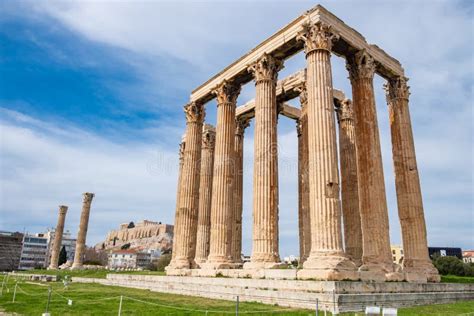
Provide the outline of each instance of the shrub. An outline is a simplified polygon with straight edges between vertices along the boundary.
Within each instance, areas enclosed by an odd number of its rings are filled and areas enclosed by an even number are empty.
[[[438,270],[440,274],[445,275],[468,276],[474,276],[474,270],[472,265],[465,263],[456,257],[450,256],[446,256],[442,257],[436,257],[433,261],[434,265]]]
[[[171,254],[162,254],[156,262],[156,270],[159,271],[164,271],[166,266],[168,266],[171,260]]]

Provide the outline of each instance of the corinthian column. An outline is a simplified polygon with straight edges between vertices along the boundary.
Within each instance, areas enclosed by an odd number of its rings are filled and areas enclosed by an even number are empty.
[[[389,106],[392,148],[394,165],[398,210],[402,233],[404,255],[403,266],[407,280],[416,282],[425,281],[439,282],[440,278],[429,257],[427,242],[427,237],[423,206],[420,183],[417,166],[413,135],[408,103],[409,99],[409,89],[406,78],[401,77],[390,81],[385,85],[387,100]]]
[[[59,212],[57,225],[55,231],[54,240],[52,245],[52,249],[50,263],[48,269],[58,269],[58,265],[59,255],[61,248],[63,234],[66,215],[68,208],[67,206],[63,205],[59,206]]]
[[[299,206],[298,210],[299,238],[300,259],[299,264],[302,265],[306,260],[309,255],[311,244],[311,229],[310,218],[309,195],[308,161],[308,138],[307,115],[307,100],[306,81],[302,85],[296,88],[300,93],[301,115],[297,122],[298,150],[298,202]]]
[[[355,122],[356,145],[358,174],[359,205],[363,238],[363,250],[362,265],[359,270],[362,279],[379,281],[388,280],[399,280],[402,276],[395,272],[396,268],[392,261],[389,234],[389,224],[385,189],[383,168],[375,102],[373,87],[373,79],[376,65],[372,57],[363,50],[347,58],[347,67],[352,85],[353,107]]]
[[[254,75],[256,89],[255,108],[254,156],[253,211],[253,240],[251,262],[245,263],[244,268],[269,268],[279,263],[278,240],[278,189],[277,156],[278,152],[277,141],[277,118],[276,87],[278,72],[283,66],[282,62],[267,54],[265,54],[247,69]]]
[[[212,125],[206,124],[203,128],[202,143],[201,166],[200,184],[199,193],[199,213],[198,217],[197,244],[195,261],[199,266],[206,261],[209,253],[210,231],[210,218],[211,208],[212,186],[213,175],[214,157],[215,135],[215,129]]]
[[[232,238],[231,234],[233,207],[233,192],[232,190],[235,172],[234,151],[235,123],[235,111],[237,98],[240,92],[240,85],[224,81],[214,91],[217,97],[217,117],[215,153],[212,195],[211,214],[210,253],[204,267],[210,269],[228,268],[232,267],[231,254],[231,242]]]
[[[186,116],[186,145],[184,151],[184,159],[182,171],[181,185],[179,203],[179,208],[175,218],[175,228],[173,252],[175,252],[167,270],[192,268],[194,264],[194,260],[196,248],[196,238],[198,214],[200,169],[202,133],[202,129],[205,112],[203,104],[192,102],[184,107],[184,111]]]
[[[357,279],[356,267],[344,254],[342,239],[341,222],[341,213],[336,133],[333,100],[333,90],[330,58],[332,45],[332,41],[336,38],[330,27],[320,22],[304,27],[298,38],[304,41],[307,64],[307,85],[308,103],[307,108],[308,132],[309,168],[310,202],[311,232],[311,253],[298,274],[298,278],[312,278],[326,280]]]
[[[341,186],[342,208],[344,223],[344,233],[345,249],[346,253],[349,257],[357,266],[361,266],[362,252],[362,234],[359,207],[358,185],[357,172],[357,162],[355,136],[352,102],[347,99],[337,104],[336,110],[339,126],[339,145],[341,173]]]
[[[75,252],[73,266],[72,264],[72,269],[81,269],[83,266],[83,258],[85,250],[86,244],[86,239],[88,227],[89,218],[91,205],[92,200],[94,196],[94,193],[83,193],[83,203],[78,234],[76,242]]]
[[[181,185],[182,177],[182,172],[184,161],[185,139],[185,133],[182,137],[182,140],[179,146],[179,166],[178,177],[177,188],[176,203],[175,214],[176,218],[175,221],[178,222],[179,220],[177,219],[179,207],[181,190],[182,184]],[[175,225],[174,230],[174,236],[176,236],[179,234]],[[174,250],[172,253],[172,258],[174,258],[176,253]]]
[[[237,264],[241,264],[242,242],[242,222],[243,200],[243,161],[244,139],[244,135],[245,129],[250,125],[250,119],[244,118],[236,118],[235,141],[234,147],[235,157],[235,176],[233,189],[234,193],[234,205],[232,226],[233,224],[232,233],[232,243],[231,247],[232,261]]]

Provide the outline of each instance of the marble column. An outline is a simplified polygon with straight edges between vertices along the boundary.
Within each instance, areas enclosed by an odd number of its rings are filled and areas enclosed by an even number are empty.
[[[83,203],[78,234],[76,242],[75,252],[73,266],[72,264],[72,269],[81,269],[83,266],[83,258],[85,251],[86,243],[86,239],[88,227],[90,212],[91,204],[94,197],[94,193],[89,193],[87,192],[83,194]]]
[[[299,232],[300,266],[304,263],[309,255],[311,244],[311,229],[310,218],[309,195],[308,161],[308,139],[307,116],[307,100],[306,81],[302,85],[296,88],[300,93],[301,115],[297,122],[298,150],[298,216]]]
[[[353,109],[355,121],[356,149],[357,155],[358,177],[359,205],[363,238],[363,250],[362,265],[359,270],[361,278],[365,280],[381,281],[388,280],[398,280],[403,279],[392,259],[389,234],[389,223],[380,143],[373,84],[373,79],[376,66],[372,57],[366,51],[360,51],[355,54],[347,57],[347,67],[352,86],[353,104]]]
[[[197,244],[195,259],[196,264],[200,265],[206,261],[209,254],[210,232],[210,217],[211,209],[212,187],[214,160],[215,134],[215,128],[211,125],[205,124],[203,128],[202,143],[201,165],[201,169],[199,193],[199,212],[198,217]]]
[[[186,145],[184,151],[184,159],[182,171],[181,185],[179,203],[179,208],[175,220],[175,229],[173,251],[175,254],[166,270],[170,272],[175,269],[186,269],[194,267],[194,260],[196,248],[196,241],[198,212],[201,157],[202,130],[205,113],[204,104],[193,102],[185,106],[184,110],[186,117]]]
[[[52,270],[58,269],[58,265],[60,250],[61,250],[62,240],[64,229],[66,214],[69,207],[62,205],[59,208],[59,212],[58,219],[53,242],[50,263],[48,269],[54,269]]]
[[[180,198],[182,183],[181,185],[182,177],[182,171],[184,163],[185,138],[186,137],[185,133],[182,137],[182,140],[179,146],[179,163],[178,178],[177,187],[176,204],[175,213],[176,219],[175,217],[175,222],[179,222],[178,218],[177,217],[179,213],[178,211],[179,209]],[[179,235],[179,234],[175,225],[174,230],[174,234],[175,236]],[[176,257],[175,256],[176,251],[172,251],[172,258]]]
[[[308,258],[303,265],[303,269],[298,272],[298,277],[303,279],[338,280],[348,279],[353,280],[358,279],[356,267],[345,254],[343,249],[341,223],[341,210],[339,180],[337,148],[331,64],[330,60],[332,44],[337,37],[329,26],[317,21],[317,23],[304,26],[302,31],[298,35],[298,39],[303,40],[305,49],[307,64],[307,77],[306,81],[308,100],[307,108],[308,130],[309,170],[311,233],[311,250]]]
[[[242,223],[243,201],[243,162],[244,140],[244,135],[245,129],[250,125],[250,119],[240,117],[236,119],[235,140],[234,148],[235,160],[235,176],[233,189],[234,195],[234,205],[232,226],[233,225],[231,252],[232,256],[232,261],[236,264],[241,264],[242,262],[241,258],[242,248]]]
[[[341,192],[344,233],[345,251],[348,256],[357,266],[361,266],[362,252],[362,234],[359,207],[358,182],[357,173],[357,162],[353,113],[351,100],[346,99],[336,104],[336,110],[339,127],[339,145],[341,176]]]
[[[440,277],[437,270],[433,265],[429,257],[427,241],[427,237],[420,183],[417,166],[414,141],[409,109],[409,88],[407,84],[408,79],[401,77],[389,81],[385,86],[388,105],[389,105],[391,136],[397,198],[398,210],[402,233],[404,255],[403,266],[407,281],[420,282],[440,282]]]
[[[231,234],[233,207],[233,186],[235,171],[234,151],[235,131],[235,114],[237,98],[240,92],[240,86],[231,82],[224,81],[213,91],[217,98],[217,115],[216,138],[212,195],[211,213],[210,251],[207,262],[203,266],[208,269],[230,268],[234,267],[231,258],[231,243],[232,238]]]
[[[278,71],[282,69],[283,63],[269,54],[264,54],[253,64],[248,68],[249,72],[253,73],[256,87],[255,110],[254,153],[253,204],[253,239],[251,261],[244,264],[244,268],[252,269],[259,268],[270,268],[280,263],[278,247],[278,164],[277,123],[276,86],[278,75]]]

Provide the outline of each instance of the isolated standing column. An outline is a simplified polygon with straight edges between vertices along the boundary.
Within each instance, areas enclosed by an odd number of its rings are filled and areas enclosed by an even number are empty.
[[[179,166],[178,175],[177,190],[176,201],[175,216],[178,216],[179,212],[178,213],[180,203],[180,199],[182,183],[181,184],[182,178],[182,171],[184,163],[185,138],[187,136],[184,134],[182,138],[182,140],[179,146]],[[174,230],[174,236],[178,235],[177,227],[175,225]],[[174,258],[176,253],[174,250],[172,253],[172,258]],[[175,223],[176,222],[180,221],[176,218],[175,219]]]
[[[391,135],[398,209],[402,233],[404,255],[403,266],[407,281],[424,281],[439,282],[440,278],[437,270],[429,258],[426,228],[420,183],[417,165],[414,141],[409,109],[409,88],[407,84],[408,78],[400,77],[389,81],[385,87],[390,116]]]
[[[203,266],[209,269],[228,268],[233,267],[231,257],[231,242],[232,238],[231,234],[233,207],[233,186],[235,171],[234,151],[235,131],[235,114],[237,98],[240,92],[240,86],[231,82],[224,81],[216,88],[214,92],[217,97],[217,114],[216,137],[214,164],[211,212],[210,251],[207,262]]]
[[[308,105],[307,113],[308,127],[309,171],[311,227],[311,253],[303,265],[303,269],[299,271],[298,277],[328,280],[357,279],[356,267],[344,254],[342,239],[341,220],[341,211],[336,133],[333,95],[332,74],[330,62],[332,43],[337,37],[332,31],[330,26],[318,22],[314,24],[306,25],[299,35],[300,39],[304,40],[307,65],[307,82]]]
[[[255,108],[254,147],[253,218],[253,240],[251,262],[245,264],[243,268],[269,268],[279,263],[278,238],[278,168],[277,119],[276,86],[279,71],[283,68],[283,62],[268,54],[264,54],[252,65],[248,69],[254,76],[256,89]]]
[[[64,230],[65,220],[68,208],[67,206],[63,205],[59,206],[59,212],[57,225],[55,231],[54,240],[53,240],[51,256],[50,263],[48,269],[58,269],[59,254],[61,249],[62,239]]]
[[[341,190],[345,248],[346,253],[349,257],[357,266],[361,266],[362,252],[362,235],[359,206],[357,163],[354,123],[352,106],[352,102],[347,99],[337,103],[337,107],[336,111],[339,125],[339,145],[341,173]]]
[[[74,260],[72,267],[72,269],[81,269],[83,265],[83,258],[85,250],[86,244],[86,239],[88,227],[90,212],[91,204],[94,197],[94,193],[87,193],[89,192],[83,194],[83,203],[78,234],[75,251]]]
[[[212,187],[214,160],[215,136],[215,129],[212,125],[206,124],[203,127],[202,142],[201,169],[199,195],[199,210],[198,219],[197,242],[195,260],[196,264],[200,265],[206,261],[209,253],[210,233],[210,219],[211,209]]]
[[[184,152],[184,162],[182,171],[181,188],[179,203],[179,208],[175,218],[175,230],[173,250],[175,253],[168,267],[169,270],[178,269],[184,269],[193,267],[196,248],[196,240],[198,213],[200,171],[201,161],[202,128],[205,115],[204,104],[193,102],[185,106],[184,110],[186,117],[186,144]]]

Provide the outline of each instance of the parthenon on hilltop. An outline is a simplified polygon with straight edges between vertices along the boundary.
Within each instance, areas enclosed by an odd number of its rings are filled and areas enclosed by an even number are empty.
[[[172,261],[167,268],[167,275],[251,277],[260,278],[266,270],[280,267],[278,220],[277,116],[283,115],[295,120],[298,138],[299,246],[302,265],[296,272],[296,279],[428,282],[439,282],[439,276],[428,256],[426,227],[409,110],[409,89],[403,69],[399,62],[377,46],[367,43],[364,37],[319,4],[287,25],[193,91],[189,103],[184,108],[186,119],[186,132],[180,147],[180,165]],[[393,263],[390,246],[388,213],[373,83],[375,73],[386,80],[385,89],[388,106],[398,210],[403,241],[404,259],[402,266]],[[243,264],[241,260],[242,236],[242,179],[244,130],[254,118],[253,229],[251,261]],[[344,58],[352,88],[352,102],[343,92],[332,88],[331,53]],[[306,57],[306,68],[282,80],[277,79],[285,60],[303,50]],[[255,99],[237,108],[237,100],[242,85],[254,80],[256,90]],[[205,122],[205,104],[217,98],[217,123],[215,128]],[[299,97],[301,108],[292,107],[286,102]]]

